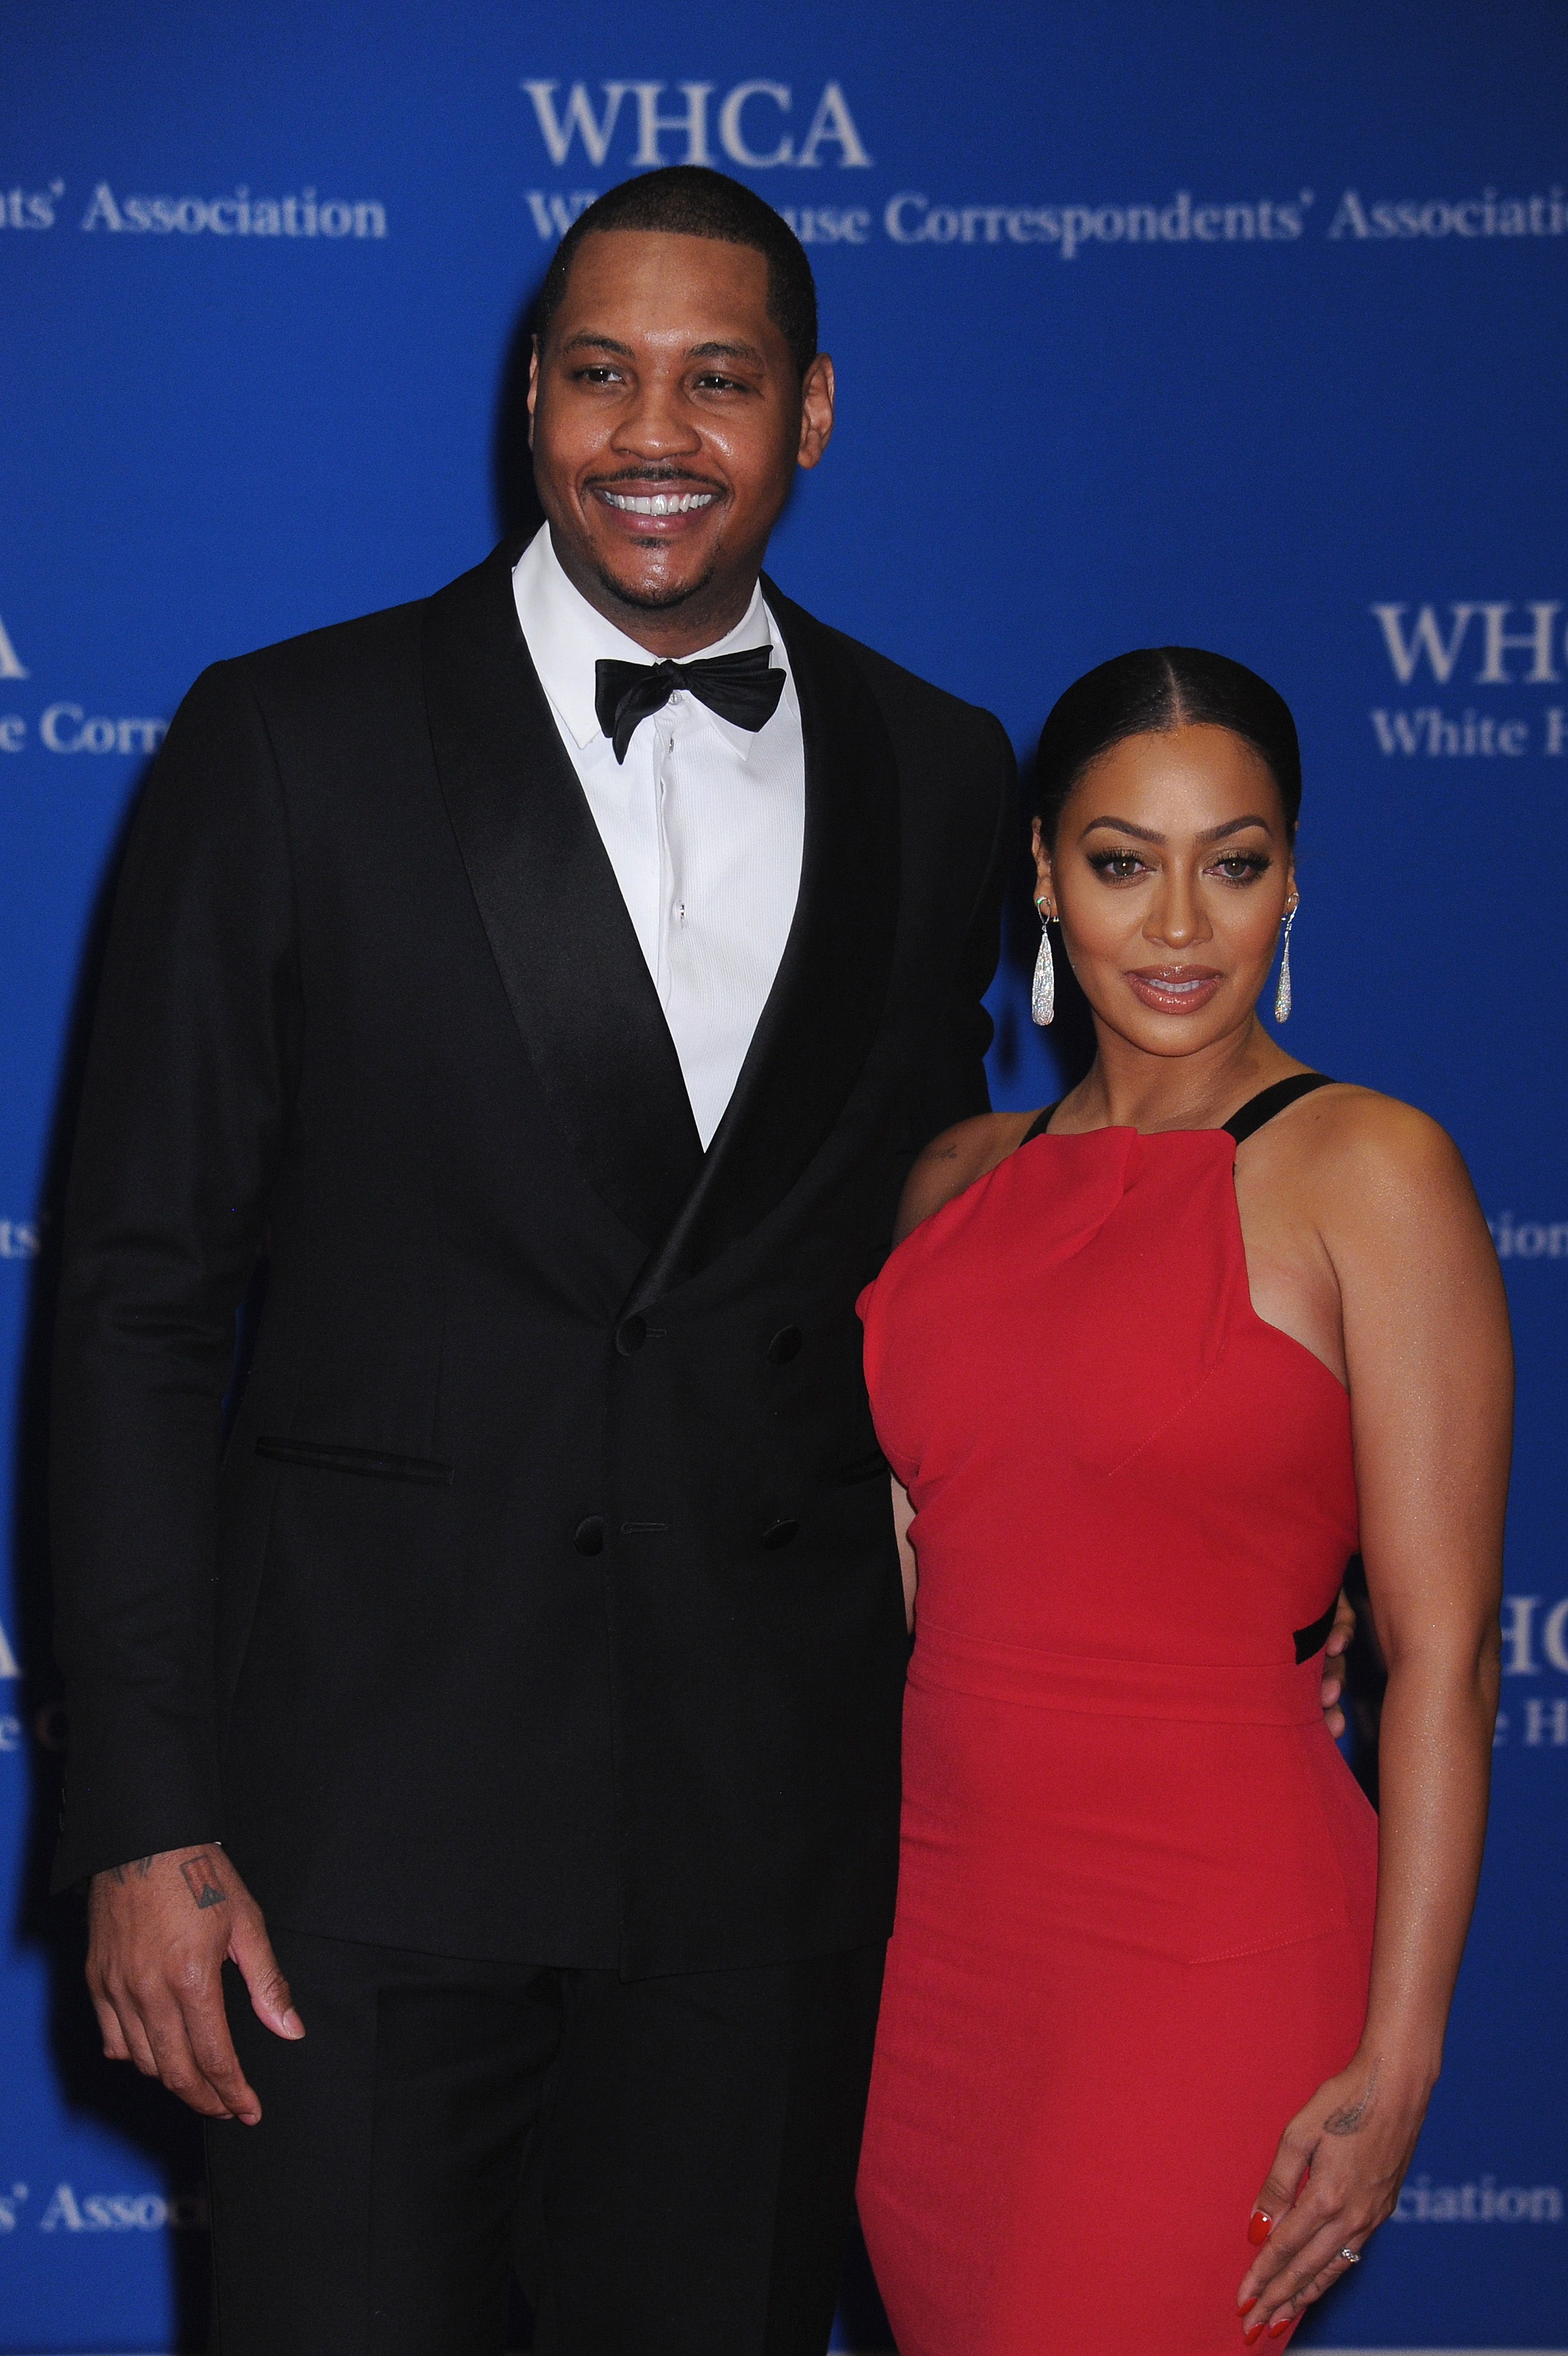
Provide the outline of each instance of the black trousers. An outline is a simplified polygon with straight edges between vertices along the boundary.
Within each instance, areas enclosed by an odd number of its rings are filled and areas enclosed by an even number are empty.
[[[292,2045],[261,2028],[231,1966],[225,1975],[229,2026],[264,2115],[253,2129],[228,2121],[208,2128],[215,2283],[214,2348],[223,2356],[501,2356],[513,2265],[535,2311],[538,2356],[821,2356],[827,2344],[849,2218],[884,1955],[882,1946],[768,1967],[624,1982],[613,1972],[458,1962],[277,1931],[272,1940],[308,2033]]]

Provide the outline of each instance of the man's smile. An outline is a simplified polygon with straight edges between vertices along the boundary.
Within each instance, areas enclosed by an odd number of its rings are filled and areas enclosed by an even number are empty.
[[[593,495],[613,508],[639,515],[662,517],[702,509],[711,504],[718,495],[711,491],[679,494],[626,495],[606,488],[597,489]]]

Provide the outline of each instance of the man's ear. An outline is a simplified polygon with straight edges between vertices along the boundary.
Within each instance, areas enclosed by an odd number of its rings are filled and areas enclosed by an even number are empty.
[[[831,435],[834,419],[835,377],[831,358],[825,354],[818,354],[803,378],[801,392],[801,426],[796,462],[803,467],[811,468],[818,463]]]

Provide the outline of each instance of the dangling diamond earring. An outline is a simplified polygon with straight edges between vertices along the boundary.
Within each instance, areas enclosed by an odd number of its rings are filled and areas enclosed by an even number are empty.
[[[1290,939],[1296,914],[1299,904],[1297,900],[1291,907],[1285,918],[1283,954],[1274,1005],[1274,1016],[1276,1023],[1283,1024],[1290,1016],[1293,1002],[1290,964]]]
[[[1053,958],[1049,937],[1050,916],[1042,896],[1034,903],[1041,916],[1041,932],[1040,948],[1034,970],[1031,991],[1031,1014],[1034,1023],[1042,1028],[1052,1023],[1055,1008],[1055,980]]]

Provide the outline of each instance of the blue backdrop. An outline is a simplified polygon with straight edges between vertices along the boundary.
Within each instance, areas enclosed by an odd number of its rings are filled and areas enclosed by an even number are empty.
[[[154,2351],[202,2345],[203,2216],[197,2138],[164,2097],[98,2059],[79,1976],[80,1920],[40,1897],[63,1739],[47,1629],[37,1388],[76,1030],[105,878],[146,759],[187,684],[209,659],[427,591],[471,564],[528,502],[518,427],[519,324],[559,232],[591,193],[655,161],[710,160],[747,178],[791,218],[813,252],[842,402],[835,445],[780,528],[772,564],[790,594],[949,688],[998,710],[1024,752],[1060,688],[1114,650],[1162,639],[1216,646],[1259,668],[1294,703],[1307,759],[1292,1051],[1426,1107],[1469,1157],[1508,1276],[1522,1373],[1494,1830],[1444,2075],[1399,2216],[1303,2337],[1342,2347],[1561,2347],[1565,2282],[1563,1798],[1568,1769],[1568,1568],[1563,1564],[1564,942],[1555,847],[1568,775],[1568,600],[1562,408],[1568,330],[1567,17],[1556,2],[1100,0],[1096,7],[797,0],[785,11],[613,0],[571,12],[526,0],[260,0],[216,8],[184,0],[0,0],[0,273],[5,302],[0,561],[0,1372],[16,1445],[5,1452],[13,1562],[0,1587],[0,2349]],[[1041,1102],[1056,1076],[1023,1004],[1029,936],[1019,925],[996,991],[997,1100]],[[845,2345],[879,2344],[863,2287],[840,2326]]]

